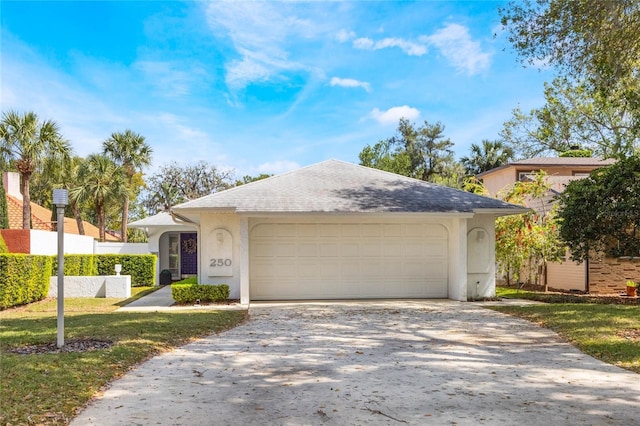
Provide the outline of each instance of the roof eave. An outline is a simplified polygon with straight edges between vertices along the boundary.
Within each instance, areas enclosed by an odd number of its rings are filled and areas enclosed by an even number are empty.
[[[479,214],[484,214],[493,215],[497,217],[500,216],[516,215],[530,212],[533,209],[523,207],[521,208],[482,208],[474,209],[474,213]]]

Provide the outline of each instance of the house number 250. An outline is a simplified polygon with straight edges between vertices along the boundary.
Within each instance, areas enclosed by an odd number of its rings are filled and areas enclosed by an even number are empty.
[[[227,258],[228,259],[211,259],[210,262],[210,267],[222,267],[227,266],[227,267],[232,265],[232,260]]]

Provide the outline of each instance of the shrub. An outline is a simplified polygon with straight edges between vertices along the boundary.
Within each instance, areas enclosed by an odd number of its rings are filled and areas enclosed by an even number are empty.
[[[203,285],[192,283],[177,282],[171,285],[172,297],[177,303],[194,304],[198,299],[202,303],[217,302],[221,302],[228,299],[230,293],[229,286],[225,284],[215,285]]]
[[[0,309],[4,309],[29,303],[41,300],[47,297],[49,289],[50,272],[52,268],[52,256],[47,256],[16,254],[0,254]]]
[[[145,255],[135,254],[103,254],[99,255],[95,255],[98,275],[115,275],[115,270],[114,268],[117,263],[122,265],[121,275],[131,275],[131,282],[132,286],[147,286],[155,284],[156,256],[151,254]]]
[[[64,256],[64,276],[98,276],[95,256],[90,254],[68,254]],[[56,276],[58,272],[58,261],[57,256],[52,256],[53,257],[51,275]]]
[[[573,149],[561,153],[560,152],[559,157],[567,158],[568,157],[577,157],[588,158],[592,157],[592,151],[588,149]]]
[[[5,242],[2,236],[2,234],[0,234],[0,253],[7,253],[9,252]]]

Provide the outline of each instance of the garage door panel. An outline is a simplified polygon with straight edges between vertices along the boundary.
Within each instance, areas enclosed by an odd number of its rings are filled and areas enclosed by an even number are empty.
[[[385,224],[384,227],[384,236],[387,237],[401,237],[402,235],[402,225],[400,224]]]
[[[446,231],[441,225],[421,224],[260,224],[252,229],[250,237],[250,292],[252,300],[350,298],[436,298],[447,297],[447,246]]]
[[[317,235],[317,225],[315,224],[299,224],[298,227],[298,235],[302,237],[316,237]]]
[[[382,243],[369,243],[368,241],[364,241],[361,247],[361,257],[372,257],[379,258],[382,254]]]
[[[344,257],[359,257],[361,256],[360,251],[360,244],[352,242],[347,242],[341,245],[340,246],[340,255]]]
[[[276,227],[275,234],[278,238],[297,237],[298,235],[298,226],[295,224],[277,224]]]
[[[297,257],[299,252],[298,245],[294,243],[290,242],[288,243],[283,243],[277,244],[273,246],[271,251],[274,257]]]
[[[444,260],[446,255],[447,246],[446,242],[441,241],[437,241],[423,246],[424,250],[425,257],[438,257]]]
[[[319,253],[317,244],[311,243],[302,243],[298,244],[298,256],[301,257],[313,257],[313,258],[317,257]]]
[[[383,255],[388,258],[400,258],[404,257],[402,252],[403,246],[401,243],[389,242],[383,245]]]

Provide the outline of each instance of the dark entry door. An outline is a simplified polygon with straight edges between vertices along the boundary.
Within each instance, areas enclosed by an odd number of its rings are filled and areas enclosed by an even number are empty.
[[[197,248],[197,233],[181,233],[180,235],[181,275],[196,275],[198,266],[197,261],[198,257]]]

